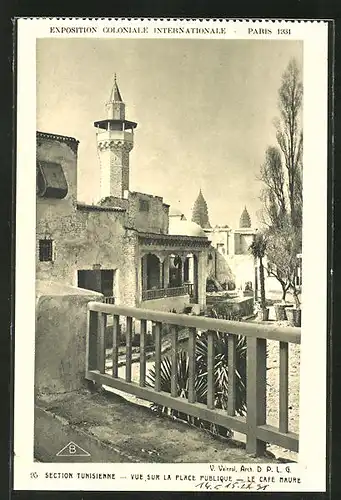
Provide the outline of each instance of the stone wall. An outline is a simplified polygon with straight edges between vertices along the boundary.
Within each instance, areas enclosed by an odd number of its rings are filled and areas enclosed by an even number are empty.
[[[37,195],[37,221],[36,225],[37,241],[36,264],[36,275],[38,279],[59,281],[72,286],[77,286],[77,270],[90,270],[98,266],[102,269],[115,269],[117,303],[122,303],[135,306],[136,286],[136,257],[137,237],[125,229],[126,211],[122,208],[115,208],[80,205],[76,205],[77,183],[77,153],[72,144],[53,138],[41,136],[38,141],[37,150],[37,158],[61,163],[69,186],[68,194],[65,199],[42,198]],[[54,255],[52,261],[44,262],[39,261],[39,243],[40,239],[53,239]]]
[[[253,234],[247,234],[235,233],[235,254],[239,255],[242,254],[248,254],[249,252],[249,248],[252,243],[253,239]]]
[[[251,281],[254,289],[254,285],[255,274],[254,267],[254,261],[253,257],[249,254],[242,255],[227,256],[227,263],[232,273],[236,286],[236,288],[240,288],[244,289],[246,281]]]
[[[222,255],[226,255],[228,252],[228,246],[229,230],[226,228],[213,228],[213,230],[209,230],[205,231],[205,232],[213,247],[221,252]]]
[[[127,222],[128,227],[137,229],[139,231],[166,234],[168,233],[168,213],[169,209],[168,205],[164,204],[162,197],[154,196],[148,194],[135,192],[129,192],[129,204]],[[141,210],[140,199],[146,210]]]
[[[184,312],[184,309],[190,305],[190,298],[188,294],[183,296],[173,297],[169,297],[158,299],[142,301],[140,304],[141,308],[161,311],[166,312],[173,312],[174,309],[178,313]]]
[[[87,291],[56,282],[36,280],[36,324],[35,347],[35,386],[36,396],[40,393],[62,393],[79,389],[84,385],[87,320],[87,303],[94,300],[102,301],[102,295],[95,292]]]
[[[220,252],[216,252],[215,256],[216,264],[216,276],[217,280],[221,283],[226,283],[230,281],[235,281],[235,277],[227,259],[226,256],[221,255]]]

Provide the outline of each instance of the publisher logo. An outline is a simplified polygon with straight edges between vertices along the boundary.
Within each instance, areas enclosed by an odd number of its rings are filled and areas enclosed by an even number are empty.
[[[65,457],[86,456],[90,456],[90,453],[89,453],[75,443],[71,441],[56,454],[56,456]]]

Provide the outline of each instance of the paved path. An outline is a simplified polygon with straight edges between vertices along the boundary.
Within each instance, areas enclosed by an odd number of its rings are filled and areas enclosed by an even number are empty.
[[[84,435],[92,436],[102,447],[106,445],[111,446],[115,450],[116,458],[110,460],[114,462],[139,462],[210,463],[215,462],[222,463],[277,462],[272,456],[257,458],[250,456],[240,444],[213,437],[210,434],[181,422],[155,416],[150,409],[133,404],[114,394],[92,393],[86,390],[52,397],[39,397],[39,404],[40,410],[53,416],[54,420],[64,422],[65,428],[75,429]],[[103,460],[98,460],[105,462],[105,452],[103,451]],[[56,455],[51,450],[50,454],[52,458]],[[44,442],[48,443],[48,435]]]

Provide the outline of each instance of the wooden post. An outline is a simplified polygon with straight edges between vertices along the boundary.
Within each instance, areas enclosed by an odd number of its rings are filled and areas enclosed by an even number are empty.
[[[228,333],[228,415],[235,416],[236,400],[236,336]]]
[[[119,316],[117,315],[113,315],[113,341],[112,362],[112,376],[117,379],[118,373],[118,356],[119,334]]]
[[[154,386],[155,391],[159,392],[161,389],[161,330],[162,324],[158,322],[155,325],[154,329],[155,335],[155,341],[154,339],[155,345],[155,388]]]
[[[126,376],[125,378],[127,382],[131,382],[131,378],[132,358],[132,317],[127,317],[126,320]]]
[[[284,342],[279,342],[280,353],[279,366],[279,430],[284,433],[288,433],[288,347],[288,343]]]
[[[195,381],[196,361],[196,352],[195,354],[196,348],[196,328],[189,328],[188,350],[189,362],[189,375],[188,398],[188,402],[193,403],[196,401]]]
[[[147,324],[146,320],[141,320],[140,327],[140,378],[139,383],[141,387],[145,387],[146,369],[146,336]]]
[[[214,372],[215,359],[214,346],[214,339],[215,331],[208,331],[208,341],[207,364],[207,407],[210,409],[214,409],[215,395]]]
[[[178,397],[177,390],[177,376],[178,378],[177,370],[178,362],[177,364],[178,352],[178,331],[177,326],[171,324],[171,397]]]
[[[106,318],[106,314],[102,313],[98,313],[97,322],[97,368],[101,373],[105,373],[105,338]]]
[[[266,449],[266,443],[257,438],[257,426],[266,424],[266,340],[248,336],[247,341],[247,424],[248,428],[246,449],[248,453],[258,456],[263,455]]]

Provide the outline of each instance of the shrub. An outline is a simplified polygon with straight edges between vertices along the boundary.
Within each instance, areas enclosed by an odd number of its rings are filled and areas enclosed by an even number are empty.
[[[228,335],[215,332],[214,337],[215,356],[214,365],[215,408],[227,410],[228,398]],[[207,404],[207,367],[208,333],[204,331],[196,341],[196,362],[195,385],[197,402]],[[236,389],[236,413],[243,416],[246,411],[246,337],[238,337],[236,349],[236,374],[237,378]],[[230,437],[232,433],[229,429],[215,425],[199,418],[195,418],[164,406],[152,403],[152,409],[160,415],[166,414],[186,421],[193,425],[203,428],[224,437]],[[188,398],[189,370],[189,359],[187,350],[180,350],[177,362],[177,393],[178,397]],[[170,392],[171,384],[171,359],[167,354],[161,361],[161,391]],[[147,376],[147,384],[153,388],[155,381],[155,365],[150,370]]]

